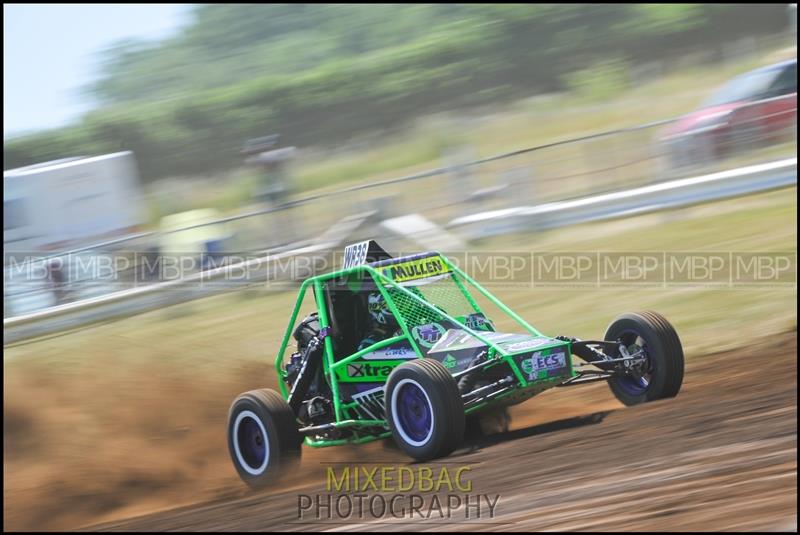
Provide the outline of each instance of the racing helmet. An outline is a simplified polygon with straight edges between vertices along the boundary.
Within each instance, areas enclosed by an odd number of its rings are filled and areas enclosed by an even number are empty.
[[[375,322],[380,325],[395,325],[397,322],[388,305],[388,304],[380,292],[371,292],[368,296],[368,310],[370,315]]]

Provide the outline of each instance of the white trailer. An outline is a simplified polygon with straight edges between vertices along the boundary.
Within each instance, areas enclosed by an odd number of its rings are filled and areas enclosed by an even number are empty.
[[[70,158],[4,171],[4,317],[28,313],[62,303],[64,299],[71,300],[87,298],[110,291],[109,286],[94,280],[91,260],[99,252],[86,250],[78,254],[62,255],[67,252],[90,247],[95,244],[123,239],[140,231],[146,217],[133,152],[127,151],[102,156]],[[59,266],[60,280],[54,280],[51,266]],[[123,242],[122,248],[129,251],[133,245]]]
[[[93,157],[72,158],[4,171],[4,248],[6,252],[37,253],[57,253],[121,237],[135,232],[145,221],[145,212],[133,152],[127,151]]]

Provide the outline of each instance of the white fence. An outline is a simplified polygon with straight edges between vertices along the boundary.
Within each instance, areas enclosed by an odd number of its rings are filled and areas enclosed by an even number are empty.
[[[777,161],[614,192],[565,201],[484,212],[454,219],[449,224],[450,228],[482,227],[486,233],[506,232],[530,228],[550,228],[599,219],[629,215],[795,185],[797,181],[797,158],[789,158]],[[344,235],[333,241],[327,233],[327,240],[275,254],[271,254],[193,274],[184,278],[137,287],[46,309],[41,311],[4,319],[4,344],[50,333],[57,332],[104,320],[130,315],[224,291],[231,291],[231,284],[208,284],[233,272],[246,270],[249,275],[245,282],[256,282],[270,277],[270,269],[281,261],[328,253],[340,247]]]

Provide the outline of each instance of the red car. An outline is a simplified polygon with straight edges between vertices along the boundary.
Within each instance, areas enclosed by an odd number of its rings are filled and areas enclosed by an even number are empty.
[[[670,125],[662,139],[672,168],[714,160],[747,148],[764,145],[796,134],[797,86],[796,59],[752,70],[736,77],[720,88],[697,110],[679,119]]]

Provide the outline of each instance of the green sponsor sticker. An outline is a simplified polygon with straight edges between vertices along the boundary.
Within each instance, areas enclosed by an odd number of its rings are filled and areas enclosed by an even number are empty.
[[[457,363],[456,359],[451,355],[449,353],[444,360],[442,362],[445,367],[449,369],[455,367]]]
[[[411,334],[414,339],[421,345],[426,348],[432,348],[446,331],[444,327],[438,323],[429,324],[413,327]]]
[[[529,375],[531,374],[533,370],[532,359],[530,358],[525,358],[521,363],[523,371],[527,374]]]
[[[521,370],[526,374],[529,381],[535,380],[546,379],[550,378],[550,372],[554,370],[563,370],[568,367],[565,354],[562,350],[546,349],[544,350],[535,352],[527,358],[522,359],[519,363]]]
[[[351,362],[337,369],[337,375],[340,381],[345,382],[382,382],[386,380],[394,368],[408,361],[403,359],[396,360],[381,360],[371,361],[359,360]]]

